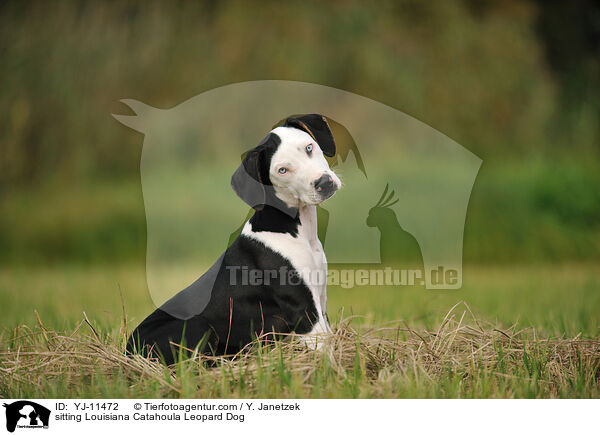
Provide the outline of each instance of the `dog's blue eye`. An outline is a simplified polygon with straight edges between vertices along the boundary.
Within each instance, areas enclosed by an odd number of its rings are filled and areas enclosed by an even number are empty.
[[[314,145],[310,144],[306,146],[306,151],[310,153],[311,151],[312,153],[313,147],[313,146]]]
[[[283,167],[281,168],[280,168],[278,172],[281,174],[285,174],[287,171],[287,169]]]

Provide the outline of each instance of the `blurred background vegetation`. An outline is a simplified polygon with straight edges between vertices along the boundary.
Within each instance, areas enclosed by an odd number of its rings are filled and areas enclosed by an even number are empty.
[[[110,113],[130,113],[118,100],[131,97],[160,108],[170,108],[202,92],[234,82],[269,79],[306,81],[344,89],[379,101],[404,112],[434,127],[481,157],[484,162],[473,190],[465,230],[464,258],[469,263],[597,262],[600,255],[600,7],[596,1],[478,1],[428,2],[406,1],[372,3],[353,1],[311,2],[162,2],[154,1],[44,2],[5,1],[0,4],[0,264],[8,265],[144,263],[146,235],[139,171],[142,136],[114,121]]]

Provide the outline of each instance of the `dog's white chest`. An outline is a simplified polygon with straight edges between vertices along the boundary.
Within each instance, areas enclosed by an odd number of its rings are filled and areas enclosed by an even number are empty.
[[[308,245],[306,262],[311,264],[303,265],[306,269],[311,271],[309,279],[310,280],[309,287],[319,300],[320,308],[317,304],[317,306],[324,318],[326,309],[326,292],[327,270],[327,262],[322,245],[317,235],[317,215],[315,206],[308,206],[300,209],[300,218],[301,224],[299,228],[299,239],[305,241]]]
[[[287,259],[300,275],[312,294],[319,317],[319,321],[315,328],[324,330],[318,332],[325,332],[329,329],[326,320],[326,299],[327,265],[326,259],[322,245],[317,236],[317,219],[315,206],[308,206],[300,209],[299,214],[301,224],[298,228],[298,234],[295,238],[289,234],[264,231],[254,232],[249,221],[245,226],[242,233],[261,242]]]

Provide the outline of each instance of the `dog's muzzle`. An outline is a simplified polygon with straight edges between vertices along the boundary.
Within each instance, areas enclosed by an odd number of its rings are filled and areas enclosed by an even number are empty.
[[[337,189],[337,187],[332,178],[329,174],[324,174],[318,179],[313,182],[314,188],[323,199],[327,199],[333,195]]]

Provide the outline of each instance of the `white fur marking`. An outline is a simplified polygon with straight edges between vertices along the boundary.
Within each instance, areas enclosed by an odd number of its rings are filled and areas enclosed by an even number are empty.
[[[280,137],[281,143],[272,157],[269,172],[269,176],[275,190],[276,195],[290,207],[298,208],[300,221],[297,238],[290,234],[264,231],[254,232],[249,221],[245,225],[241,234],[260,242],[289,261],[294,269],[298,272],[311,293],[318,316],[317,321],[310,332],[301,336],[301,340],[309,346],[317,349],[321,347],[318,337],[332,332],[326,317],[326,307],[327,263],[323,247],[317,236],[317,221],[316,206],[324,200],[314,187],[314,182],[324,175],[329,175],[333,181],[337,190],[341,187],[341,182],[337,176],[330,168],[321,149],[311,136],[299,129],[287,127],[278,127],[271,131]],[[313,143],[312,151],[308,153],[305,147]],[[287,169],[283,173],[279,172],[282,167]]]

